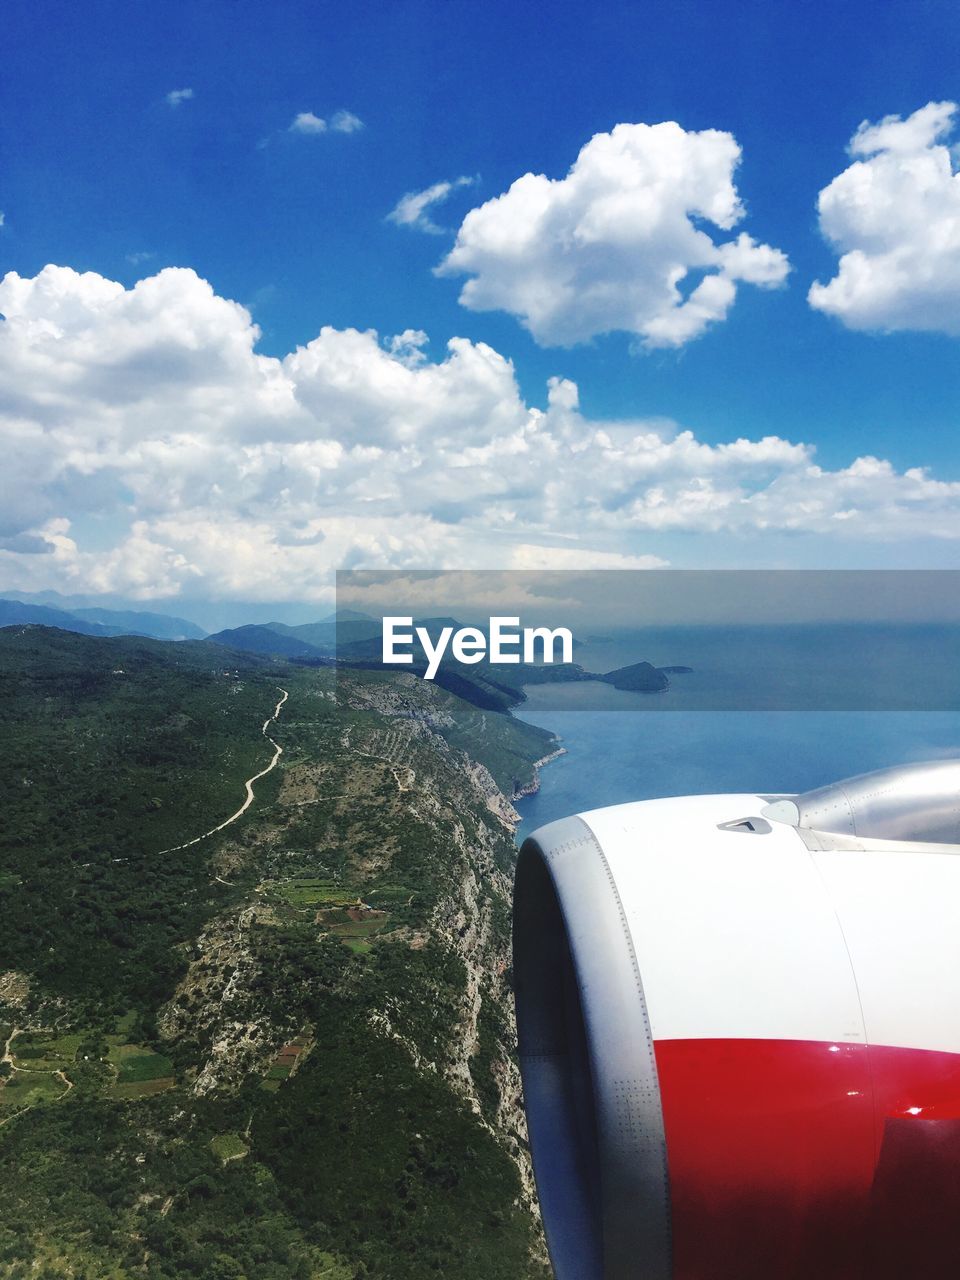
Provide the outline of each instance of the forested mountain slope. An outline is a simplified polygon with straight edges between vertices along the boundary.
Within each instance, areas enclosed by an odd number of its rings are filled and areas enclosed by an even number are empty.
[[[513,852],[509,791],[530,784],[532,763],[554,747],[550,735],[472,706],[411,676],[311,669],[202,644],[92,638],[39,627],[0,630],[0,764],[4,797],[0,859],[0,1276],[241,1279],[458,1276],[470,1280],[512,1280],[545,1275],[525,1156],[508,993],[508,904]],[[268,766],[281,746],[277,766],[254,783],[255,801],[234,823],[191,845],[241,808],[245,781]]]

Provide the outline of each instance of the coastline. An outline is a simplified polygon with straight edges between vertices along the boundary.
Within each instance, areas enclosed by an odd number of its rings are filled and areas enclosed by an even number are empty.
[[[533,777],[531,781],[523,786],[514,788],[510,801],[513,802],[535,794],[539,791],[541,783],[540,769],[554,760],[567,753],[567,748],[561,745],[555,750],[533,763]]]

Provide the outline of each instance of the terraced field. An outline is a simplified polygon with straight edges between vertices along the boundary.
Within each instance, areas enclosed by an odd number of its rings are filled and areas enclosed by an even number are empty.
[[[313,1049],[316,1042],[309,1027],[303,1031],[294,1039],[283,1045],[271,1064],[263,1081],[261,1087],[269,1092],[276,1092],[296,1071],[309,1052]]]

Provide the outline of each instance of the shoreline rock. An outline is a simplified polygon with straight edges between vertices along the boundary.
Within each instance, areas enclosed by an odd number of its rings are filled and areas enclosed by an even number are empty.
[[[557,749],[533,763],[533,778],[529,783],[518,786],[515,783],[511,802],[536,794],[539,790],[541,784],[540,773],[541,768],[554,760],[567,753],[567,749],[560,745]]]

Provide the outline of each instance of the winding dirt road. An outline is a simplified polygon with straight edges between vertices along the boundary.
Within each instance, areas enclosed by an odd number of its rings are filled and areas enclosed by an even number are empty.
[[[221,831],[239,819],[247,810],[255,799],[254,784],[272,771],[277,764],[284,750],[268,733],[269,726],[278,719],[281,709],[289,696],[287,691],[278,686],[279,691],[282,695],[272,714],[263,724],[261,733],[275,750],[269,765],[245,781],[245,799],[240,808],[223,822],[200,835],[180,845],[174,846],[159,852],[167,853],[188,848]],[[12,1048],[13,1042],[21,1032],[20,1028],[12,1027],[0,1057],[0,1062],[7,1064],[12,1072],[31,1073],[31,1069],[18,1066],[14,1060]],[[57,1076],[66,1087],[59,1100],[66,1097],[75,1085],[60,1068],[54,1072],[37,1074],[51,1074]],[[0,1120],[0,1128],[32,1107],[28,1107]]]
[[[236,821],[247,811],[254,799],[254,784],[273,770],[283,752],[283,748],[271,738],[268,732],[269,726],[277,720],[281,709],[289,696],[287,691],[278,686],[282,695],[273,713],[262,725],[262,734],[274,748],[274,754],[269,764],[263,769],[245,781],[245,799],[240,808],[223,822],[198,836],[181,844],[160,851],[160,855],[186,849],[223,830]]]

